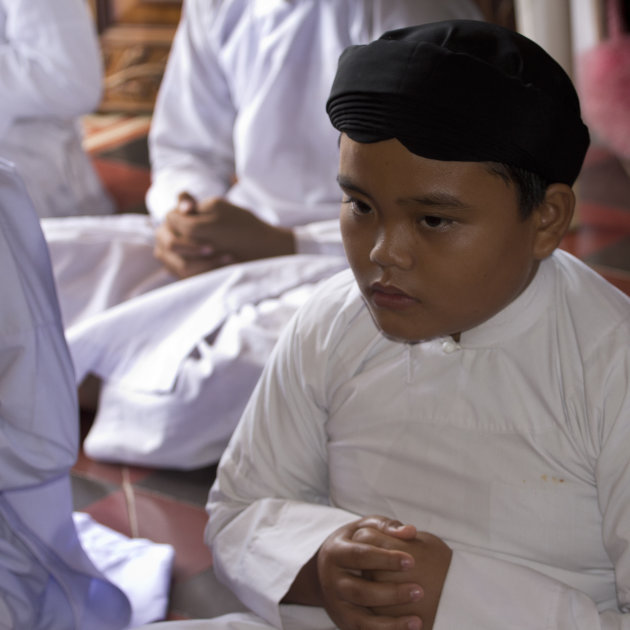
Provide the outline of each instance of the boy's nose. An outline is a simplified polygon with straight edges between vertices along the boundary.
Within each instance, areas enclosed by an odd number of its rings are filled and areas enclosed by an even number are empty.
[[[400,225],[388,228],[382,228],[378,233],[375,241],[370,253],[370,261],[382,267],[394,266],[408,270],[413,266],[413,250],[410,242],[408,230],[405,226]]]

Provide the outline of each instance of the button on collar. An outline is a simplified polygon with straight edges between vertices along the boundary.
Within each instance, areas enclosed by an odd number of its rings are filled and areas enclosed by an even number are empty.
[[[450,354],[460,349],[460,345],[451,338],[442,341],[442,351],[446,354]]]

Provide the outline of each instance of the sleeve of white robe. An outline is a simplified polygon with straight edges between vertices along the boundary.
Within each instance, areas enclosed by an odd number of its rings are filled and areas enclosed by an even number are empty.
[[[250,609],[277,627],[281,625],[279,604],[301,568],[314,554],[327,536],[340,526],[359,518],[356,514],[328,506],[327,497],[326,412],[313,389],[315,384],[305,376],[320,359],[313,354],[315,347],[303,347],[295,342],[295,319],[275,349],[231,442],[222,459],[216,482],[211,491],[208,506],[210,517],[206,539],[212,546],[216,574]],[[316,370],[318,376],[326,373],[319,365]]]
[[[186,1],[183,6],[182,16],[174,39],[156,103],[149,138],[152,174],[152,184],[147,194],[147,206],[153,217],[160,221],[174,208],[178,193],[185,191],[200,199],[224,195],[229,188],[234,172],[234,152],[232,142],[232,134],[236,113],[231,97],[229,87],[218,58],[218,51],[214,49],[212,35],[217,27],[211,19],[215,14],[201,2]]]
[[[0,202],[3,207],[0,213],[0,267],[2,271],[2,298],[0,302],[0,491],[26,487],[65,473],[74,463],[78,446],[76,392],[72,365],[64,339],[47,249],[35,212],[24,212],[26,193],[14,170],[0,160]]]
[[[93,110],[99,102],[102,89],[102,61],[94,24],[85,0],[0,0],[0,13],[4,13],[4,32],[0,37],[0,138],[15,119],[40,116],[70,119]]]

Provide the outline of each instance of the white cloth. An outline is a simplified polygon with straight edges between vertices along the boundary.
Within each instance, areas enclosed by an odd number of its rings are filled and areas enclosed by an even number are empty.
[[[157,102],[150,135],[153,182],[146,201],[156,221],[174,207],[177,194],[185,190],[200,198],[219,195],[248,208],[270,223],[295,227],[300,256],[237,265],[164,287],[173,281],[152,258],[151,224],[147,218],[108,217],[88,220],[51,220],[43,224],[51,252],[69,344],[79,379],[91,371],[104,380],[97,417],[84,446],[90,457],[149,465],[188,468],[216,461],[224,448],[283,325],[316,284],[346,266],[337,221],[340,194],[336,182],[339,139],[324,110],[340,52],[349,44],[368,42],[390,28],[450,17],[480,17],[470,0],[294,0],[186,0]]]
[[[207,540],[212,547],[216,576],[233,590],[243,603],[275,628],[288,616],[301,619],[300,628],[332,626],[322,609],[278,605],[299,571],[334,529],[363,515],[384,514],[444,538],[454,552],[434,626],[435,630],[532,630],[630,629],[630,300],[574,257],[560,250],[543,262],[530,286],[504,310],[476,328],[463,333],[459,344],[448,338],[411,345],[392,342],[378,332],[349,271],[342,272],[323,287],[286,327],[225,453],[209,498]],[[206,627],[222,627],[219,619]]]
[[[103,72],[100,51],[94,25],[85,0],[0,0],[0,151],[0,155],[16,164],[40,217],[111,213],[115,209],[83,149],[79,117],[94,110],[100,100]]]
[[[174,549],[168,545],[158,545],[146,540],[131,540],[97,523],[86,515],[74,514],[69,473],[77,454],[79,428],[73,368],[64,338],[47,249],[36,214],[14,167],[0,160],[0,266],[2,270],[2,299],[0,303],[0,628],[22,630],[115,630],[165,618]]]
[[[201,619],[181,621],[170,621],[144,626],[138,630],[269,630],[272,626],[265,620],[252,613],[237,612],[210,619]],[[316,619],[303,606],[291,606],[283,605],[282,626],[283,630],[332,630],[330,619],[319,611]]]
[[[130,615],[128,598],[94,567],[80,545],[72,519],[72,499],[68,472],[75,460],[78,442],[78,415],[72,365],[65,344],[46,247],[36,215],[14,170],[6,163],[0,161],[0,259],[3,298],[0,302],[0,628],[58,628],[84,630],[107,630],[127,627]]]
[[[73,518],[81,544],[88,554],[95,567],[124,592],[128,595],[132,606],[132,614],[128,627],[133,628],[165,618],[167,613],[174,555],[174,548],[168,544],[157,544],[144,538],[130,538],[97,522],[86,513],[74,512]]]
[[[144,465],[192,469],[219,460],[281,329],[318,283],[345,266],[345,258],[330,256],[296,256],[289,259],[283,257],[230,267],[175,283],[112,308],[101,317],[78,324],[66,333],[77,367],[108,377],[100,392],[99,407],[94,423],[84,443],[84,451],[92,458],[140,463]]]

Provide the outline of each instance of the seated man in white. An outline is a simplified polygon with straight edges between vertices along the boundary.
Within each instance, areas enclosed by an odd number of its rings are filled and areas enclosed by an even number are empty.
[[[0,155],[16,165],[40,217],[80,215],[109,214],[114,211],[114,204],[105,191],[83,147],[79,117],[93,111],[101,98],[103,73],[101,55],[94,24],[85,0],[0,0]]]

